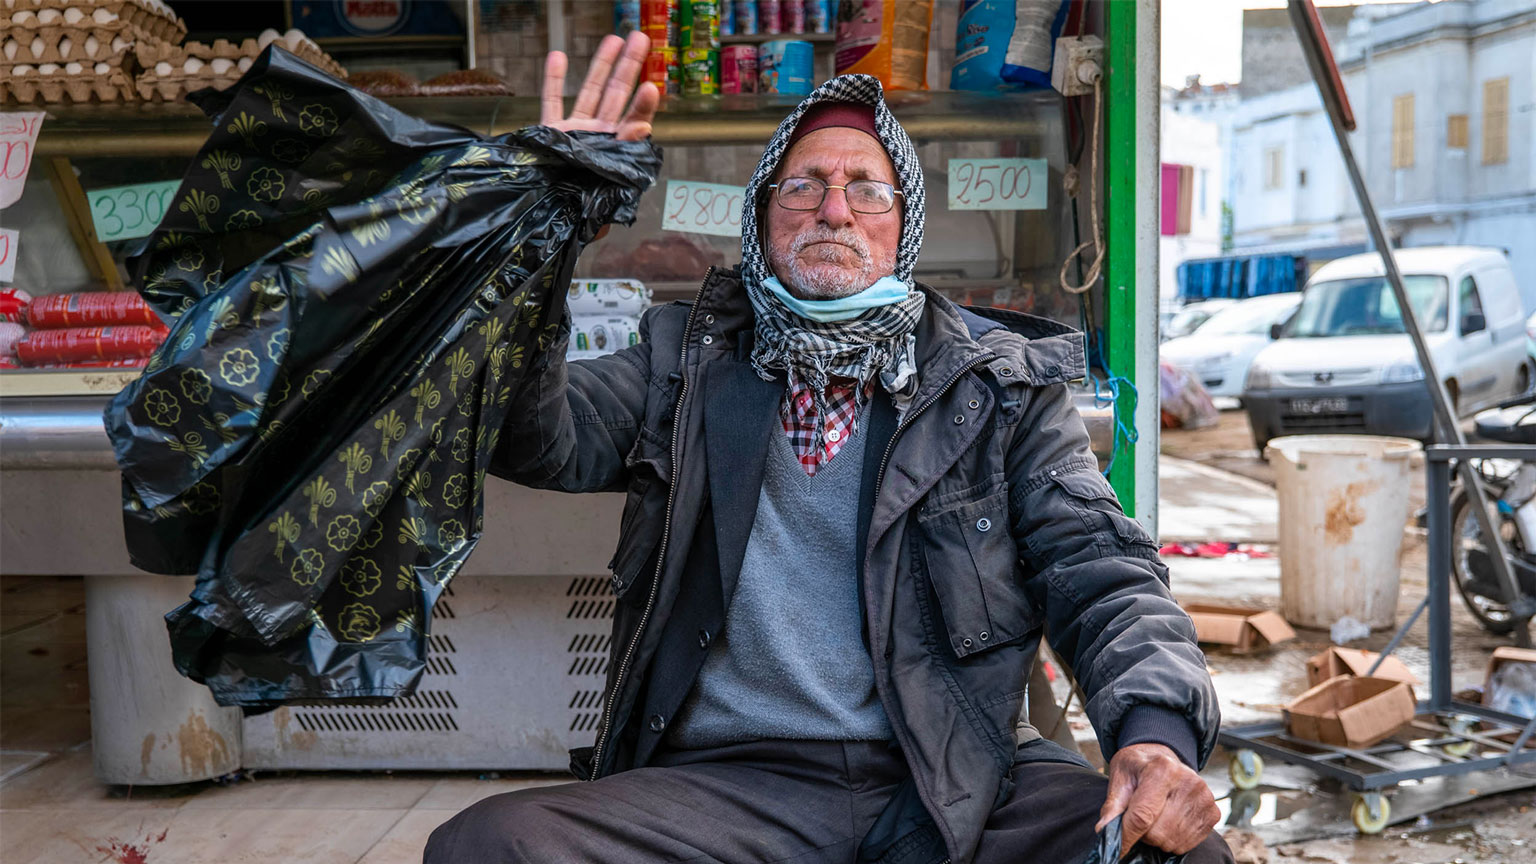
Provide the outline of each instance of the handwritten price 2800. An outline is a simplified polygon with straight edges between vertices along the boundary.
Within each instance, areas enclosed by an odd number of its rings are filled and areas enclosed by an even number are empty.
[[[663,216],[662,229],[727,236],[739,236],[741,211],[744,190],[740,187],[709,183],[673,180],[668,182]]]
[[[1042,209],[1046,206],[1045,183],[1036,181],[1046,178],[1045,160],[1012,158],[992,159],[951,159],[949,165],[949,209],[998,210]]]

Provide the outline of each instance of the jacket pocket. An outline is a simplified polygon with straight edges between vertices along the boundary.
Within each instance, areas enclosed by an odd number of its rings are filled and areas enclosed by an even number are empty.
[[[665,516],[670,454],[658,438],[643,431],[626,461],[629,477],[626,497],[619,528],[619,540],[609,567],[613,574],[613,592],[621,598],[631,589],[650,560],[661,536]]]
[[[1007,492],[1005,487],[980,498],[918,517],[926,569],[937,597],[949,642],[957,659],[1016,641],[1037,628],[1040,619],[1016,580],[1017,550],[1009,529]]]
[[[1066,493],[1069,505],[1082,521],[1086,532],[1107,539],[1110,534],[1119,539],[1119,548],[1156,553],[1156,545],[1140,524],[1125,515],[1108,481],[1096,469],[1061,472],[1051,479]]]

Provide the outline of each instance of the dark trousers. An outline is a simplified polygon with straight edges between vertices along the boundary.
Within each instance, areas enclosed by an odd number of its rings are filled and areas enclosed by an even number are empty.
[[[588,782],[536,788],[492,796],[459,813],[432,833],[424,854],[425,864],[497,864],[514,861],[541,864],[632,864],[636,862],[777,862],[851,864],[865,836],[908,771],[899,751],[886,742],[760,741],[704,750],[664,750],[650,766]],[[1014,766],[1012,796],[990,817],[975,857],[976,864],[1074,864],[1092,849],[1093,828],[1107,791],[1107,779],[1090,768],[1064,761],[1029,761]],[[1185,859],[1186,864],[1231,864],[1233,859],[1224,842],[1214,833]]]

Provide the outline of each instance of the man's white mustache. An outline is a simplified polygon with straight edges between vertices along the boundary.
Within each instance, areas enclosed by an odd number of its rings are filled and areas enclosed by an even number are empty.
[[[797,236],[793,251],[798,254],[810,246],[819,243],[836,243],[850,248],[858,254],[861,259],[869,259],[869,250],[862,238],[853,232],[821,231],[815,231]]]

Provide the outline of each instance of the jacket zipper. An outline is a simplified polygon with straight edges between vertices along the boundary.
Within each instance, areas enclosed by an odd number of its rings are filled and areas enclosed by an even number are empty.
[[[595,742],[589,780],[596,781],[602,774],[602,757],[611,728],[615,700],[623,688],[625,676],[653,610],[659,588],[669,541],[678,475],[678,446],[684,402],[688,388],[688,379],[685,373],[681,380],[674,415],[674,426],[671,444],[672,461],[666,511],[658,558],[646,604],[639,623],[621,661],[614,683],[605,700],[601,730]],[[713,276],[716,267],[710,266],[700,286],[698,298],[690,309],[683,335],[679,371],[686,370],[686,360],[693,322],[705,287]]]
[[[944,395],[964,374],[990,360],[996,355],[985,354],[960,367],[935,393],[907,413],[898,424],[889,441],[880,464],[874,494],[876,501],[882,485],[887,464],[902,431],[909,426],[914,418]]]
[[[882,458],[877,475],[874,498],[877,503],[888,462],[901,433],[908,427],[915,418],[945,394],[965,374],[976,367],[992,359],[996,355],[984,354],[962,366],[932,395],[906,413],[892,434]],[[930,815],[935,815],[927,793],[919,783],[915,787],[921,801]],[[893,722],[893,731],[897,732],[898,742],[904,749],[907,745],[903,732],[896,729],[897,724]],[[947,857],[940,864],[951,864],[951,858]],[[865,557],[866,563],[868,559],[867,553]]]

